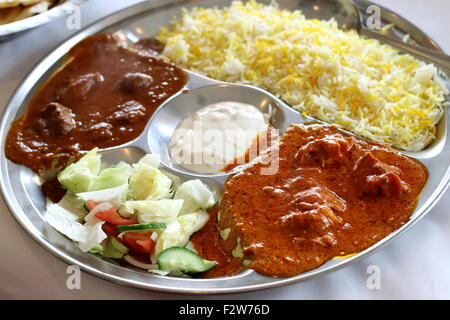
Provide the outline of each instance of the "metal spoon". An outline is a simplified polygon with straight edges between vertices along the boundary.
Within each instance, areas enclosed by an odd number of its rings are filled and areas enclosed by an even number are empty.
[[[395,48],[404,52],[412,55],[419,59],[429,63],[433,63],[450,77],[450,56],[444,54],[437,51],[414,45],[409,44],[397,39],[382,34],[373,30],[364,27],[362,16],[352,0],[300,0],[303,14],[308,18],[313,18],[321,20],[330,20],[333,16],[342,30],[356,30],[362,35],[379,40],[381,42],[390,45]]]

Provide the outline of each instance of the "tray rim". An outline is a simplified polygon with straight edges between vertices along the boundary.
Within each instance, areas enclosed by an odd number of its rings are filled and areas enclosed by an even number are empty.
[[[205,288],[201,289],[195,288],[190,289],[167,286],[152,285],[151,283],[144,283],[103,272],[78,260],[56,247],[46,239],[41,238],[35,231],[37,230],[32,224],[27,221],[22,220],[21,213],[23,213],[22,207],[17,208],[15,203],[8,196],[8,185],[5,177],[9,178],[5,165],[8,161],[5,156],[1,160],[1,172],[7,174],[0,176],[0,186],[3,199],[19,224],[36,242],[57,258],[69,264],[75,264],[85,271],[100,278],[124,285],[163,292],[193,294],[220,294],[252,291],[283,286],[314,278],[331,271],[335,271],[360,260],[377,251],[393,239],[408,230],[429,212],[440,199],[450,184],[449,176],[450,167],[447,167],[446,174],[433,191],[434,197],[428,200],[421,206],[425,207],[420,214],[400,228],[367,249],[351,257],[321,269],[317,268],[308,272],[306,276],[299,275],[288,278],[273,278],[267,283],[228,288]],[[17,117],[18,112],[24,107],[19,104],[14,107],[15,100],[24,101],[30,93],[28,85],[31,81],[31,87],[35,88],[36,84],[32,83],[35,78],[43,80],[51,69],[48,65],[53,66],[65,56],[64,52],[86,36],[97,33],[134,17],[145,14],[154,9],[160,9],[164,7],[182,7],[187,4],[194,3],[202,0],[175,0],[169,3],[159,0],[139,3],[121,10],[96,21],[64,40],[53,49],[33,67],[27,75],[20,83],[11,97],[2,113],[2,119],[0,123],[0,133],[2,137],[0,145],[4,156],[5,132],[10,124],[5,122],[14,112]],[[400,18],[417,30],[426,40],[429,46],[442,51],[434,41],[412,23],[393,12],[380,6],[386,12]],[[189,279],[198,282],[210,281],[210,279]],[[365,1],[354,1],[364,5],[372,3]],[[226,278],[218,278],[214,280],[226,280]],[[113,148],[128,146],[124,144]],[[22,91],[27,93],[21,96]]]

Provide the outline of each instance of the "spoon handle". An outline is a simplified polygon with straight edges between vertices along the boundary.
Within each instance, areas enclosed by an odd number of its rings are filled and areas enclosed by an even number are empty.
[[[419,59],[424,61],[428,63],[432,63],[446,73],[449,78],[450,76],[450,56],[439,52],[435,50],[430,49],[419,46],[409,44],[393,38],[365,28],[361,28],[360,33],[368,37],[376,39],[382,42],[414,56]]]

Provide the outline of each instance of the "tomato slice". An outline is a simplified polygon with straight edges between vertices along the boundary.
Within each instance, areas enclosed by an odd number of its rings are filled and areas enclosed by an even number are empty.
[[[101,203],[99,202],[97,202],[92,200],[88,200],[87,202],[86,200],[87,209],[88,207],[89,211],[91,211],[99,204]]]
[[[151,254],[155,246],[155,242],[150,238],[152,232],[148,232],[144,233],[140,232],[126,232],[123,236],[124,244],[129,247],[129,248],[138,252],[147,254]]]
[[[143,252],[138,252],[134,250],[130,250],[128,254],[135,258],[137,260],[143,263],[150,264],[152,264],[152,262],[149,254],[141,253]]]
[[[139,222],[135,219],[131,218],[125,218],[121,216],[117,213],[117,208],[113,206],[108,209],[103,211],[99,211],[95,213],[95,216],[99,219],[107,222],[114,225],[125,225],[136,224]],[[96,207],[98,203],[89,200],[87,203],[88,208],[91,210]]]
[[[117,232],[116,227],[115,225],[108,223],[104,223],[102,226],[103,231],[104,231],[108,234],[114,237],[117,237],[119,233]]]

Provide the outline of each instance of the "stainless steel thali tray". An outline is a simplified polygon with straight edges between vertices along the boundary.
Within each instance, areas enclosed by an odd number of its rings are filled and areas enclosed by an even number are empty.
[[[115,262],[81,252],[76,244],[49,226],[43,219],[45,200],[40,190],[38,178],[30,169],[7,160],[4,152],[6,135],[12,121],[22,114],[31,98],[39,87],[60,65],[70,48],[84,38],[95,33],[121,30],[130,41],[155,34],[158,29],[180,13],[182,7],[200,6],[207,7],[228,5],[230,1],[220,0],[191,0],[187,1],[167,0],[156,0],[136,5],[100,20],[89,26],[65,41],[39,62],[23,81],[13,95],[4,112],[0,127],[1,170],[0,183],[4,199],[18,221],[31,237],[52,254],[69,264],[76,264],[90,274],[118,283],[130,286],[167,292],[186,293],[227,293],[249,291],[280,286],[319,276],[338,269],[369,255],[408,229],[428,212],[444,193],[450,178],[450,134],[447,128],[448,112],[446,112],[438,127],[438,139],[430,146],[422,152],[407,154],[422,161],[429,170],[429,178],[428,183],[419,200],[418,206],[407,224],[365,251],[350,257],[332,260],[311,271],[288,278],[276,278],[266,277],[249,270],[232,277],[209,279],[191,279],[157,276],[141,270],[120,266]],[[189,175],[182,172],[163,154],[168,151],[160,147],[167,137],[157,134],[160,110],[171,103],[165,103],[153,116],[142,136],[135,141],[104,151],[104,160],[117,162],[121,160],[133,162],[148,151],[161,153],[163,165],[163,169],[179,174],[185,178],[199,177],[212,187],[218,195],[221,191],[221,184],[224,180],[224,175],[213,176]],[[397,27],[392,30],[394,36],[401,37],[408,32],[414,40],[421,45],[439,50],[436,44],[412,24],[392,12],[382,9],[382,18],[385,23],[395,23]],[[302,1],[294,0],[278,0],[280,7],[288,9],[302,9]],[[192,78],[188,85],[192,87],[195,81],[206,81],[188,73]],[[369,2],[361,1],[356,5],[363,9],[368,6]],[[286,120],[292,117],[291,111],[285,111]]]

